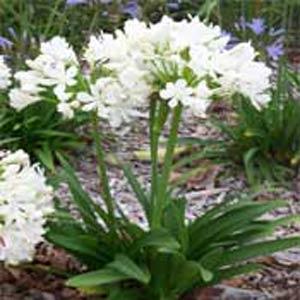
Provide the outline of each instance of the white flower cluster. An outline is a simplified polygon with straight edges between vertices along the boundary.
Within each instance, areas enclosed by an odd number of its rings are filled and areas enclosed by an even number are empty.
[[[267,103],[270,99],[266,91],[270,86],[270,80],[271,70],[263,63],[255,61],[256,54],[250,43],[242,43],[229,50],[225,49],[230,37],[222,35],[220,27],[204,24],[197,18],[177,22],[165,16],[160,23],[148,25],[137,20],[130,20],[126,22],[123,31],[119,30],[114,34],[102,34],[98,37],[92,36],[84,56],[92,72],[100,68],[105,69],[106,75],[90,85],[90,93],[83,92],[78,95],[78,100],[82,103],[85,110],[97,108],[101,117],[107,118],[112,126],[119,126],[122,121],[128,121],[141,107],[147,107],[150,94],[159,93],[161,99],[168,101],[168,105],[172,108],[179,103],[188,108],[198,115],[204,115],[213,98],[231,96],[236,93],[240,93],[250,98],[255,107],[259,108]]]
[[[0,56],[0,90],[5,89],[11,84],[11,71],[9,67],[5,64],[5,61],[3,56]]]
[[[83,71],[79,72],[79,65],[74,52],[63,38],[56,37],[41,46],[41,54],[34,60],[26,61],[31,70],[18,72],[15,77],[20,83],[20,88],[13,89],[10,94],[10,102],[13,107],[20,109],[45,97],[45,93],[51,87],[52,92],[58,100],[58,111],[68,118],[73,117],[75,108],[81,107],[84,111],[96,110],[101,118],[107,119],[111,126],[118,127],[124,122],[129,122],[148,108],[151,95],[155,95],[168,103],[169,107],[174,109],[179,103],[197,115],[204,116],[213,99],[231,97],[235,92],[248,96],[257,109],[267,104],[270,98],[267,90],[270,86],[270,79],[271,71],[264,63],[255,61],[256,54],[250,43],[241,43],[230,50],[226,48],[230,37],[222,35],[220,26],[206,25],[197,18],[177,22],[168,17],[164,17],[159,23],[147,25],[137,20],[130,20],[126,22],[123,30],[118,30],[113,34],[102,33],[98,37],[92,36],[83,57],[87,63]]]
[[[100,116],[108,120],[113,127],[118,127],[124,122],[129,122],[134,117],[141,115],[141,109],[146,108],[147,101],[152,91],[151,87],[147,81],[148,70],[145,68],[143,60],[145,58],[138,48],[138,39],[136,46],[129,44],[135,42],[129,40],[125,33],[118,31],[116,37],[110,34],[104,34],[97,38],[92,36],[84,57],[89,64],[90,72],[97,71],[98,66],[105,69],[108,74],[107,76],[100,75],[96,82],[90,84],[90,91],[79,93],[77,99],[82,105],[83,110],[87,111],[96,108]],[[126,23],[125,27],[131,23]]]
[[[43,235],[45,231],[46,216],[53,212],[53,206],[52,202],[53,192],[51,187],[46,184],[46,179],[41,170],[35,165],[30,164],[29,156],[23,150],[19,150],[13,153],[7,152],[0,152],[0,260],[8,264],[14,265],[32,260],[36,245],[43,240]]]
[[[217,80],[221,87],[221,91],[225,94],[240,93],[250,98],[254,106],[259,109],[267,104],[270,100],[270,94],[265,92],[270,86],[270,80],[271,70],[264,63],[255,61],[256,53],[249,43],[241,43],[230,50],[219,53],[214,57],[215,62],[214,65],[214,69],[217,76]]]
[[[79,69],[79,65],[75,53],[65,40],[64,38],[59,37],[55,37],[51,40],[41,44],[40,54],[35,60],[27,60],[26,63],[30,69],[26,71],[20,71],[15,74],[15,79],[20,82],[20,87],[10,90],[10,105],[16,109],[21,110],[31,104],[47,98],[49,91],[59,100],[58,109],[65,117],[69,118],[73,117],[73,106],[77,104],[71,101],[73,93],[67,90],[78,82],[75,79]]]

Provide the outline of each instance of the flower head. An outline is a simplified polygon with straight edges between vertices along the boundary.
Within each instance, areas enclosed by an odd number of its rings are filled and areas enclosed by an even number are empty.
[[[123,7],[122,9],[123,13],[127,14],[133,18],[138,18],[139,14],[139,6],[137,0],[129,0]]]
[[[52,188],[46,184],[46,179],[41,169],[36,165],[31,165],[28,154],[21,150],[14,152],[0,152],[0,234],[0,260],[8,264],[16,265],[23,262],[27,262],[32,260],[35,250],[35,246],[43,240],[43,236],[45,232],[46,217],[53,212],[53,205],[52,201],[53,195]]]
[[[221,27],[205,24],[196,17],[188,20],[176,21],[166,16],[159,22],[149,25],[136,19],[126,21],[123,30],[117,30],[114,34],[102,33],[98,36],[92,36],[84,53],[85,69],[80,71],[78,60],[73,50],[63,38],[57,37],[41,45],[41,53],[36,59],[27,61],[30,71],[16,73],[15,77],[20,83],[20,91],[11,91],[11,103],[23,109],[22,100],[26,103],[35,102],[40,98],[44,91],[51,91],[53,96],[58,100],[57,110],[67,117],[73,117],[75,108],[79,105],[85,111],[96,110],[100,117],[108,120],[112,127],[120,127],[123,123],[127,123],[140,116],[149,108],[150,96],[159,94],[162,100],[167,102],[171,109],[180,103],[186,108],[203,115],[214,97],[231,96],[236,93],[241,93],[250,98],[254,105],[258,108],[268,100],[266,94],[270,84],[269,78],[270,70],[262,63],[256,62],[256,52],[250,43],[242,43],[228,48],[230,37],[222,33]],[[256,74],[262,75],[260,79]]]
[[[66,5],[73,6],[80,4],[86,4],[87,2],[87,0],[67,0],[66,3]]]
[[[71,107],[67,110],[62,108],[62,107],[66,108],[67,103],[71,98],[72,94],[67,90],[76,84],[76,77],[79,71],[77,58],[73,50],[64,38],[56,36],[49,41],[41,44],[40,55],[33,60],[26,60],[27,65],[30,69],[26,71],[20,71],[15,74],[15,79],[20,82],[20,87],[13,89],[10,93],[10,102],[11,106],[18,110],[22,110],[29,105],[42,100],[41,92],[48,90],[52,91],[53,95],[59,103],[63,102],[63,105],[59,105],[58,111],[62,113],[64,117],[69,118],[75,114],[70,113]]]
[[[266,47],[267,53],[268,55],[271,59],[276,61],[277,60],[284,54],[284,47],[282,42],[275,41],[275,42],[271,44]]]
[[[158,92],[162,100],[167,101],[170,108],[180,104],[198,114],[203,116],[211,101],[212,96],[230,96],[235,93],[242,93],[251,98],[258,109],[268,97],[264,97],[264,101],[254,100],[262,97],[270,85],[269,79],[270,71],[264,64],[255,62],[256,52],[250,43],[243,43],[227,48],[231,37],[223,34],[220,27],[211,25],[206,25],[197,18],[177,22],[166,16],[159,23],[147,25],[135,19],[125,22],[124,30],[117,30],[115,34],[102,34],[97,37],[92,37],[84,54],[91,73],[104,68],[108,74],[106,79],[100,77],[96,84],[91,82],[90,92],[82,92],[78,100],[82,103],[84,109],[94,109],[98,110],[99,115],[105,118],[113,118],[111,123],[121,125],[120,120],[131,120],[133,116],[139,116],[136,112],[146,109],[149,104],[149,95]],[[258,81],[256,76],[247,76],[247,72],[253,72],[253,70],[259,71],[262,76],[262,80]],[[100,83],[105,85],[100,89],[94,88]],[[214,84],[208,84],[207,79]],[[118,114],[123,117],[115,118]]]
[[[176,11],[180,9],[181,0],[171,0],[167,1],[167,5],[166,3],[168,9],[172,11]]]
[[[249,23],[247,23],[247,27],[251,29],[256,35],[260,35],[265,32],[265,30],[266,28],[264,19],[260,18],[255,18]]]
[[[167,83],[165,89],[161,90],[160,93],[160,97],[165,100],[169,100],[168,105],[172,108],[173,108],[179,104],[177,103],[181,103],[184,105],[188,105],[190,102],[191,97],[193,93],[193,89],[189,87],[188,86],[186,81],[182,79],[178,79],[175,83]]]
[[[8,39],[2,36],[0,36],[0,47],[4,49],[7,49],[12,47],[13,43],[14,42],[12,42]]]

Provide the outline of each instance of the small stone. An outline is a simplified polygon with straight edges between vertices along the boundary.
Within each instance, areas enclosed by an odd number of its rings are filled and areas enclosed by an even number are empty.
[[[220,298],[220,300],[268,300],[272,298],[270,298],[264,294],[258,291],[252,290],[247,290],[238,288],[234,288],[226,286],[221,285],[219,286],[223,288],[223,293]]]
[[[30,290],[28,294],[22,299],[27,300],[56,300],[54,295],[53,295],[49,293],[44,292],[37,290],[33,289],[31,290]]]
[[[15,286],[11,284],[5,283],[3,284],[1,284],[0,287],[0,299],[2,299],[1,297],[8,296],[6,297],[11,296],[16,293],[16,289],[17,290]]]

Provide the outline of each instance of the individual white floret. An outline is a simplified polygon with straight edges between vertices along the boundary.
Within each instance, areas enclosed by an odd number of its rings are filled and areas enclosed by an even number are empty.
[[[160,91],[160,97],[165,100],[168,100],[168,105],[172,108],[173,108],[179,104],[177,103],[180,103],[185,106],[189,106],[192,96],[193,92],[192,88],[188,86],[186,81],[182,79],[180,79],[173,83],[171,82],[166,84],[166,88]]]

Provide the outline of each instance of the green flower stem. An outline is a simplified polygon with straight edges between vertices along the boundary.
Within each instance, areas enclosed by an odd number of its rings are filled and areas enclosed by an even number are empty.
[[[174,110],[172,119],[170,132],[168,140],[167,145],[162,173],[161,177],[159,179],[157,194],[155,196],[155,205],[153,210],[152,221],[152,228],[157,228],[161,226],[161,219],[164,208],[166,203],[166,199],[169,179],[172,167],[174,152],[177,142],[178,130],[181,118],[182,110],[182,106],[178,105]]]
[[[158,171],[158,152],[159,140],[161,133],[163,127],[166,121],[168,114],[168,108],[166,103],[159,103],[156,99],[151,103],[150,110],[150,146],[151,150],[152,172],[152,176],[153,189],[151,196],[152,200],[156,192],[157,179]]]
[[[155,196],[157,188],[157,179],[158,169],[157,165],[158,155],[158,147],[159,133],[156,132],[156,117],[157,103],[157,99],[153,99],[151,102],[150,107],[150,119],[149,117],[150,123],[150,141],[151,163],[151,205],[153,206],[155,198]]]
[[[116,223],[114,211],[114,203],[113,199],[111,195],[107,173],[105,158],[105,153],[103,149],[102,142],[102,137],[99,131],[99,126],[98,117],[95,112],[92,117],[93,131],[93,137],[95,142],[96,148],[97,170],[100,178],[101,190],[102,197],[106,205],[109,217],[110,224],[110,229],[116,234]]]
[[[158,175],[158,163],[159,139],[164,125],[167,119],[169,109],[166,103],[160,102],[155,99],[151,102],[150,111],[150,136],[151,158],[151,164],[152,168],[151,177],[151,219],[150,221],[151,225],[155,217],[156,211],[155,207],[157,206],[157,197]]]

